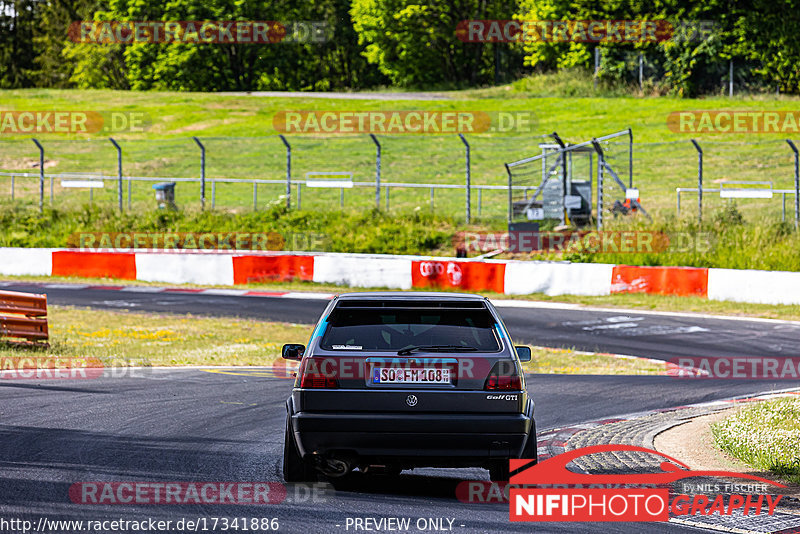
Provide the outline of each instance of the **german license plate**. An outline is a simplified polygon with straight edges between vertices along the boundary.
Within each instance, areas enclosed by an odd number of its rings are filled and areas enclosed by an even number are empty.
[[[373,368],[372,384],[451,384],[450,369],[446,368]]]

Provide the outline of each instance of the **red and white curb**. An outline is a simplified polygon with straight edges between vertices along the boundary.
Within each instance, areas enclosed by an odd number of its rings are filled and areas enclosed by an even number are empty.
[[[560,428],[549,429],[537,432],[537,442],[540,461],[565,452],[567,443],[572,436],[581,432],[608,424],[644,418],[656,414],[687,409],[710,409],[728,407],[735,404],[760,401],[800,395],[800,388],[790,388],[779,390],[750,395],[745,395],[707,402],[682,405],[669,408],[630,413],[617,416],[588,421]]]

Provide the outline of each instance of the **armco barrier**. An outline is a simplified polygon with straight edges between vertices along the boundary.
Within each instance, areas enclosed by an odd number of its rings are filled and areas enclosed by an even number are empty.
[[[645,267],[620,265],[530,261],[476,260],[435,257],[364,254],[169,250],[145,250],[133,252],[83,251],[64,249],[32,249],[0,248],[0,275],[41,275],[115,278],[156,282],[230,285],[254,282],[301,280],[355,287],[373,287],[395,289],[423,288],[472,291],[489,291],[512,295],[543,293],[550,295],[605,295],[628,292],[702,297],[717,300],[775,304],[800,304],[800,273],[684,267]]]
[[[29,341],[47,341],[48,337],[47,312],[47,302],[46,295],[25,293],[9,291],[0,291],[0,338],[6,338],[25,339]]]

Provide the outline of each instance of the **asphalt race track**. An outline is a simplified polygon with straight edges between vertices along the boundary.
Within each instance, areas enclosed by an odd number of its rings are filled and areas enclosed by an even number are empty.
[[[284,502],[268,505],[195,504],[181,505],[89,505],[70,502],[69,489],[76,482],[111,481],[280,482],[285,405],[291,382],[251,369],[224,371],[155,369],[129,371],[132,375],[84,380],[0,380],[0,518],[84,520],[122,519],[189,520],[220,518],[278,518],[281,532],[355,532],[345,527],[348,518],[410,517],[413,525],[420,518],[452,519],[452,532],[642,532],[638,524],[510,524],[507,504],[465,504],[455,498],[456,485],[463,480],[488,479],[484,470],[414,470],[396,477],[360,476],[311,497],[305,488],[289,487]],[[508,326],[518,340],[542,345],[571,346],[663,358],[679,355],[795,355],[800,343],[796,324],[575,310],[500,308]],[[544,430],[636,411],[663,408],[800,385],[794,381],[718,380],[690,380],[667,377],[532,375],[528,386],[537,404],[537,428]],[[282,299],[47,288],[49,303],[105,308],[237,316],[310,323],[324,306],[325,300]],[[687,531],[676,524],[650,524],[647,532]],[[42,292],[41,286],[15,284],[5,289]]]
[[[773,356],[800,356],[800,323],[750,320],[730,320],[686,314],[675,315],[628,311],[599,311],[571,306],[534,308],[508,307],[504,305],[499,309],[506,324],[515,340],[521,343],[641,356],[666,360],[682,356],[745,356],[750,357]],[[104,309],[127,309],[133,311],[245,317],[273,321],[314,324],[327,303],[325,299],[314,299],[212,295],[177,292],[150,293],[104,289],[71,289],[65,284],[51,284],[45,288],[43,284],[5,283],[2,289],[33,292],[46,292],[50,304],[83,306]]]

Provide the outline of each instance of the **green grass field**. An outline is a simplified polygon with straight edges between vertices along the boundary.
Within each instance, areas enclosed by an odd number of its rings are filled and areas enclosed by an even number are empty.
[[[147,113],[153,124],[145,133],[123,133],[116,135],[123,149],[123,173],[129,175],[152,177],[200,177],[200,151],[190,137],[199,136],[207,147],[207,179],[222,178],[283,180],[285,176],[285,150],[273,127],[272,117],[281,110],[392,110],[533,111],[539,122],[530,132],[467,135],[472,147],[472,183],[497,186],[507,183],[504,163],[539,153],[540,135],[556,131],[567,141],[576,142],[631,127],[635,139],[633,173],[644,206],[659,219],[675,214],[675,186],[695,187],[697,156],[687,134],[674,133],[667,128],[667,115],[676,110],[789,110],[797,107],[797,99],[756,97],[692,99],[664,97],[546,97],[547,80],[497,88],[445,93],[446,99],[425,101],[280,98],[226,94],[47,90],[18,90],[1,92],[5,110],[133,110]],[[712,188],[721,180],[769,180],[775,189],[793,186],[793,159],[782,134],[722,134],[697,136],[705,152],[705,185]],[[464,146],[454,135],[378,135],[383,146],[382,181],[389,182],[460,184],[464,182]],[[289,135],[293,148],[292,175],[296,180],[313,171],[352,171],[355,181],[372,181],[375,174],[375,147],[367,135],[312,136]],[[104,135],[67,137],[44,133],[40,138],[46,150],[46,171],[116,174],[116,152]],[[464,191],[436,191],[432,206],[430,189],[390,190],[391,210],[431,210],[451,216],[464,216]],[[27,135],[0,138],[0,170],[37,173],[38,151]],[[216,184],[216,207],[253,210],[253,184]],[[770,200],[741,200],[738,206],[748,219],[781,219],[781,197]],[[312,211],[339,209],[340,190],[302,190],[302,207]],[[481,193],[480,218],[501,221],[506,214],[506,194],[503,190]],[[344,208],[359,210],[376,205],[374,188],[357,188],[344,192]],[[55,206],[76,206],[89,200],[88,190],[63,190],[55,183]],[[178,184],[177,201],[182,208],[199,208],[199,184]],[[134,182],[132,202],[137,209],[154,205],[151,183]],[[16,179],[16,197],[31,203],[38,199],[38,179]],[[285,187],[264,185],[258,188],[258,207],[278,199]],[[95,203],[116,205],[116,187],[109,182],[104,190],[95,192]],[[612,163],[623,169],[624,142],[608,145]],[[684,196],[682,216],[696,217],[696,195]],[[709,214],[725,205],[716,194],[708,193],[704,203]],[[0,199],[10,199],[10,177],[0,177]],[[473,216],[479,215],[477,191],[472,196]],[[787,197],[788,217],[792,216],[793,198]]]
[[[716,445],[724,451],[758,469],[770,470],[781,478],[795,484],[800,483],[800,458],[797,445],[800,438],[800,425],[797,420],[800,415],[800,403],[797,398],[783,398],[756,403],[742,408],[726,419],[711,426]]]

